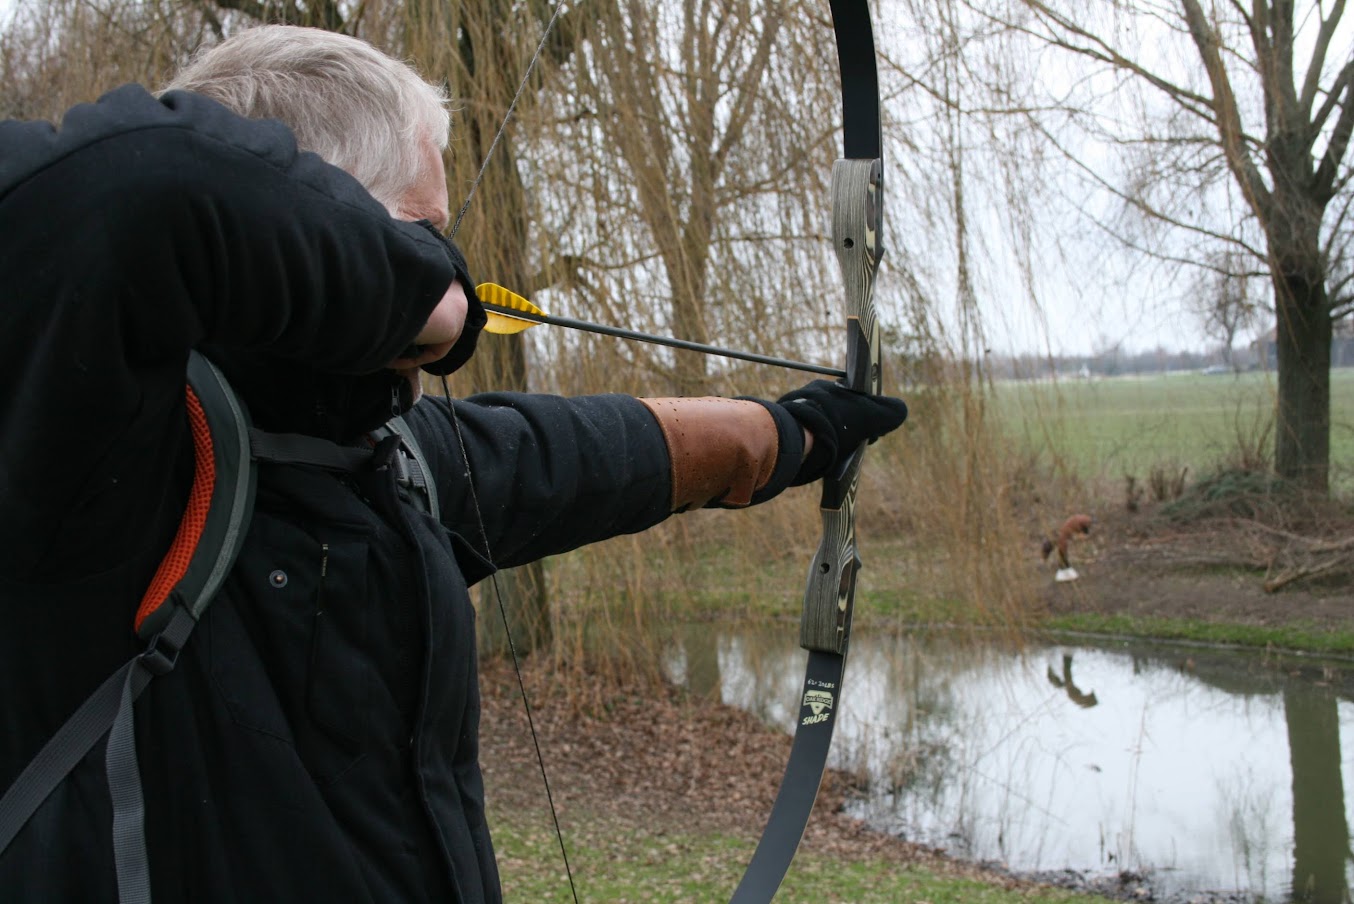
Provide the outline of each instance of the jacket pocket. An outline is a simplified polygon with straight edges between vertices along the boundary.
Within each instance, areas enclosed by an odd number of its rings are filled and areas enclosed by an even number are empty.
[[[372,696],[376,681],[370,648],[367,579],[369,541],[365,531],[338,529],[319,537],[282,520],[256,513],[249,540],[227,583],[249,643],[211,651],[213,681],[228,703],[234,722],[248,729],[291,741],[305,767],[319,784],[334,782],[363,757],[370,746]]]

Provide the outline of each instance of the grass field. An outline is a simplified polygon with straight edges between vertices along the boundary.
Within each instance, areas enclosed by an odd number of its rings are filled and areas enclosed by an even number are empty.
[[[733,840],[719,833],[695,834],[666,830],[661,826],[638,827],[582,816],[572,829],[570,859],[580,901],[700,903],[725,900],[734,888],[751,853],[753,844],[746,839]],[[775,900],[781,904],[1067,904],[1104,904],[1105,898],[1053,888],[1006,885],[996,878],[986,880],[949,874],[921,865],[903,865],[889,859],[855,855],[848,860],[802,850],[796,857]],[[528,824],[520,812],[491,813],[506,902],[570,902],[575,900],[564,877],[554,835],[546,828]]]
[[[1071,378],[1057,383],[1003,383],[995,393],[1012,431],[1022,437],[1028,449],[1052,457],[1080,477],[1120,479],[1130,474],[1145,482],[1154,468],[1176,473],[1188,466],[1191,480],[1256,451],[1272,462],[1274,374],[1260,372],[1237,375],[1170,374],[1086,379]],[[1331,378],[1332,412],[1331,457],[1333,486],[1345,492],[1354,489],[1354,368],[1334,369]]]

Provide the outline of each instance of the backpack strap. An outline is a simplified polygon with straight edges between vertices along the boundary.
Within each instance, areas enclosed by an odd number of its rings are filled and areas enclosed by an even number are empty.
[[[195,471],[190,497],[176,535],[139,606],[134,625],[142,640],[151,640],[168,623],[169,609],[164,605],[171,601],[188,610],[195,621],[210,603],[238,555],[252,515],[257,476],[250,445],[251,425],[245,408],[215,365],[196,352],[191,352],[188,367],[187,407],[194,441]]]
[[[266,433],[253,429],[246,410],[218,369],[204,357],[192,351],[187,368],[186,405],[195,456],[193,485],[177,533],[137,609],[133,627],[147,647],[101,684],[39,752],[0,799],[0,854],[4,851],[55,788],[106,734],[105,765],[113,807],[113,841],[119,896],[121,904],[151,904],[150,875],[144,836],[144,803],[135,742],[134,704],[151,680],[174,669],[178,655],[237,558],[252,516],[259,461],[304,463],[342,472],[372,466],[374,457],[385,459],[415,506],[437,518],[439,507],[431,471],[407,422],[398,416],[371,435],[377,449],[343,447],[311,437]]]
[[[401,452],[408,454],[396,456],[392,464],[397,468],[396,478],[398,483],[408,491],[409,499],[416,507],[440,521],[440,508],[435,479],[410,425],[402,416],[397,415],[370,435],[377,442],[390,436],[399,436],[401,445]]]
[[[338,473],[348,473],[366,469],[392,468],[404,499],[422,512],[439,519],[440,511],[434,478],[410,425],[398,415],[369,434],[364,445],[343,446],[320,438],[298,434],[272,433],[250,428],[251,455],[259,462],[306,465]]]
[[[149,866],[144,837],[144,804],[135,744],[134,703],[152,679],[173,670],[179,653],[237,557],[252,511],[256,484],[255,467],[250,456],[248,414],[219,371],[194,351],[188,362],[186,400],[195,458],[194,482],[178,532],[137,611],[134,626],[146,648],[112,675],[82,704],[33,759],[0,799],[0,852],[4,851],[45,799],[106,733],[105,764],[113,807],[113,841],[119,896],[122,904],[151,904]]]

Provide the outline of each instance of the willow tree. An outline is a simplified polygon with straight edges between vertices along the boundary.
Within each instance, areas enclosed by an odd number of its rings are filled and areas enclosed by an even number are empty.
[[[0,96],[0,114],[7,118],[56,120],[74,105],[92,100],[123,83],[136,82],[151,86],[161,84],[202,41],[210,39],[221,24],[195,7],[138,0],[15,0],[0,11],[0,76],[6,89]]]
[[[824,200],[836,136],[834,121],[839,103],[831,30],[816,4],[746,0],[686,0],[670,4],[623,0],[594,7],[590,41],[567,69],[557,112],[536,150],[548,156],[551,147],[568,149],[534,161],[544,190],[566,191],[580,203],[552,213],[548,231],[560,237],[572,251],[559,285],[573,290],[572,304],[596,319],[622,320],[695,342],[812,354],[817,348],[803,336],[834,303],[823,298],[822,284],[835,286],[836,268],[826,253]],[[702,356],[646,357],[665,391],[699,395],[720,389],[723,370]]]
[[[543,247],[549,257],[550,241],[531,225],[532,206],[519,161],[523,143],[518,124],[535,117],[553,72],[574,54],[579,38],[577,26],[589,14],[588,2],[563,11],[541,2],[523,4],[498,0],[453,4],[423,0],[407,0],[398,16],[387,17],[386,23],[398,32],[389,39],[415,60],[426,77],[446,79],[453,99],[453,134],[448,157],[448,184],[457,243],[464,249],[475,279],[500,283],[531,296],[541,280],[536,272]],[[481,589],[481,646],[488,652],[506,652],[510,641],[529,650],[545,645],[552,634],[544,567],[538,562],[501,572]],[[533,387],[523,338],[484,337],[474,358],[458,380],[458,390],[526,390]],[[493,612],[502,603],[501,619]]]

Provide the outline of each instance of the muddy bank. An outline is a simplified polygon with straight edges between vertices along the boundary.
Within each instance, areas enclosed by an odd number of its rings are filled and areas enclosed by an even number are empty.
[[[1265,584],[1288,563],[1277,559],[1279,547],[1258,532],[1266,530],[1236,519],[1178,526],[1155,514],[1098,512],[1091,535],[1071,545],[1070,557],[1081,578],[1069,583],[1055,583],[1051,566],[1040,567],[1031,577],[1037,598],[1050,615],[1077,612],[1156,618],[1173,618],[1264,627],[1299,625],[1328,630],[1354,627],[1354,574],[1341,570],[1290,582],[1271,593]],[[1353,523],[1329,526],[1325,532],[1332,538],[1354,537]]]

